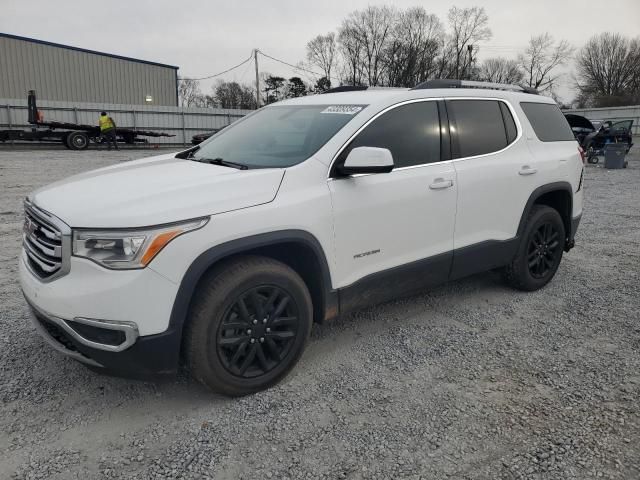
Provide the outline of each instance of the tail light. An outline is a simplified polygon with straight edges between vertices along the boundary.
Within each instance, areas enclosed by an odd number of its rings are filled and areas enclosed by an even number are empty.
[[[578,151],[580,155],[583,165],[587,164],[586,163],[586,157],[584,149],[580,146],[578,146]]]

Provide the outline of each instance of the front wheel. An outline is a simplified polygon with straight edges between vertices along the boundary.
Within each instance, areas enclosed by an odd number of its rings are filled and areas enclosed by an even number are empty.
[[[248,255],[238,259],[222,268],[212,271],[203,281],[194,303],[185,333],[185,350],[187,363],[193,377],[217,392],[233,396],[245,395],[265,389],[280,381],[294,366],[302,355],[312,324],[312,301],[305,283],[296,272],[286,265],[273,259]]]
[[[565,230],[563,221],[557,210],[544,205],[534,205],[529,215],[515,259],[504,270],[506,281],[514,288],[525,291],[532,291],[542,288],[553,278],[559,266],[562,257],[565,244]]]

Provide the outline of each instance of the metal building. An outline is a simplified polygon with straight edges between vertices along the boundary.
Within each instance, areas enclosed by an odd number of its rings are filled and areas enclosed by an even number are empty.
[[[178,106],[178,67],[105,53],[2,33],[0,33],[0,98],[26,98],[28,90],[37,90],[38,98],[44,100],[139,105]]]

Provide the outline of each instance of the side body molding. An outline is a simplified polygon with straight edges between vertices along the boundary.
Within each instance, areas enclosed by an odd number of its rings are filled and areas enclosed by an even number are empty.
[[[551,192],[566,191],[569,196],[568,212],[564,220],[567,237],[571,242],[575,233],[571,216],[572,208],[572,192],[571,185],[567,182],[555,182],[538,187],[532,192],[525,205],[516,234],[513,238],[505,240],[489,240],[454,250],[452,267],[449,279],[454,280],[478,273],[505,266],[512,262],[516,254],[526,225],[526,221],[533,206],[543,195]]]

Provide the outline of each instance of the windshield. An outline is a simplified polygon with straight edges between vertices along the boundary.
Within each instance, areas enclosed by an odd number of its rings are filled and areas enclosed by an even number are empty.
[[[230,127],[204,143],[191,155],[194,160],[218,159],[244,165],[250,168],[275,168],[288,167],[302,162],[310,157],[358,113],[363,109],[363,105],[301,105],[296,106],[276,106],[266,107],[249,117]]]

